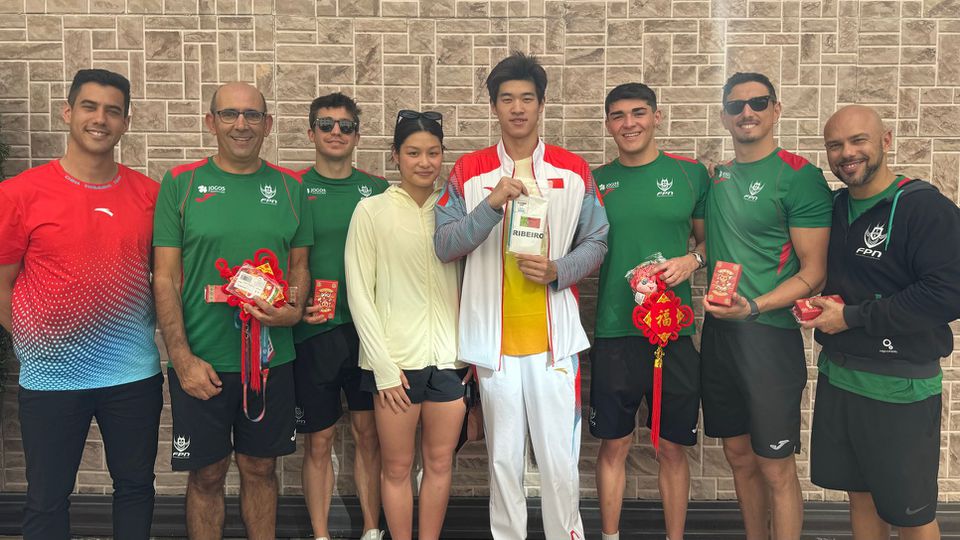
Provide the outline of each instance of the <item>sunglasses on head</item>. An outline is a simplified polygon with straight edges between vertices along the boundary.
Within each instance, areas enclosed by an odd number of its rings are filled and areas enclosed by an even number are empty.
[[[728,101],[723,104],[723,108],[726,113],[731,116],[740,115],[743,111],[745,106],[749,105],[754,112],[759,112],[765,110],[773,100],[770,95],[766,95],[743,100],[734,100]]]
[[[422,118],[436,122],[442,126],[442,119],[443,117],[441,113],[436,111],[425,111],[421,112],[413,110],[405,109],[399,111],[397,115],[397,124],[404,120],[414,120]]]
[[[315,128],[327,133],[332,132],[335,124],[339,126],[340,132],[347,135],[354,133],[358,129],[359,125],[357,121],[349,119],[344,119],[336,120],[330,117],[320,117],[315,120],[314,124]]]

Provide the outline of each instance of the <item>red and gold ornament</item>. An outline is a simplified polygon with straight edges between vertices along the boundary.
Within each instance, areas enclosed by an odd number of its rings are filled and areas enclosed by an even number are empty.
[[[269,328],[264,326],[243,308],[243,304],[255,304],[255,298],[259,298],[277,307],[283,305],[290,296],[288,281],[283,279],[283,273],[276,254],[268,249],[261,249],[256,251],[252,260],[245,260],[243,264],[231,268],[225,258],[216,259],[215,265],[226,283],[221,286],[218,295],[225,295],[228,305],[239,308],[239,316],[241,327],[241,380],[243,387],[243,408],[247,418],[254,422],[259,422],[264,417],[266,410],[266,384],[269,372],[269,363],[274,353],[269,336]],[[258,416],[252,418],[248,411],[248,394],[251,390],[257,396],[262,396],[263,406]]]
[[[642,302],[633,309],[633,323],[653,345],[657,345],[654,360],[654,381],[651,426],[651,441],[657,454],[659,449],[659,441],[662,394],[662,370],[665,346],[671,341],[677,340],[681,329],[693,324],[694,314],[690,307],[682,304],[682,300],[673,293],[658,275],[652,276],[655,284],[652,292],[646,292],[651,288],[648,280],[636,280],[638,286],[643,281],[643,291],[638,291],[635,285],[635,280],[631,279],[631,285],[635,294],[640,293],[644,294]]]

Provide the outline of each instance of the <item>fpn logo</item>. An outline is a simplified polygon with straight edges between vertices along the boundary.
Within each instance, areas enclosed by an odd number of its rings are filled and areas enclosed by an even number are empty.
[[[884,223],[879,223],[865,231],[863,239],[864,241],[864,247],[858,248],[855,253],[860,256],[878,259],[882,257],[883,251],[876,248],[886,241],[887,237]]]
[[[359,186],[358,185],[358,190],[362,197],[366,198],[373,194],[372,193],[372,189],[369,186],[363,185]]]
[[[657,181],[657,186],[659,190],[657,194],[657,198],[671,197],[675,196],[671,189],[673,184],[673,180],[666,178],[662,178]]]
[[[261,204],[273,205],[277,205],[278,201],[275,199],[277,192],[276,188],[271,185],[260,185],[260,191],[263,196],[260,201]]]
[[[190,438],[186,438],[180,434],[173,441],[174,452],[172,454],[172,458],[177,459],[188,459],[191,453],[187,451],[190,445]]]
[[[754,202],[758,200],[757,195],[761,192],[764,187],[764,184],[760,182],[753,182],[749,187],[749,194],[744,195],[743,199],[749,201]]]

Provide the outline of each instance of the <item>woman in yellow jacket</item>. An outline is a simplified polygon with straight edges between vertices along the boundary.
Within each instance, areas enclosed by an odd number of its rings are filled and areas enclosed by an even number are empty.
[[[347,237],[345,263],[349,302],[360,340],[361,388],[376,393],[375,414],[382,455],[381,497],[392,539],[407,540],[412,538],[413,506],[410,476],[414,459],[417,423],[422,419],[421,449],[423,468],[419,505],[419,539],[428,540],[439,539],[448,500],[454,454],[465,412],[463,378],[468,374],[465,365],[457,360],[458,264],[440,262],[433,249],[434,207],[441,191],[436,187],[443,156],[442,116],[434,111],[420,112],[405,110],[399,112],[391,152],[401,174],[400,184],[379,195],[362,200],[355,209]]]

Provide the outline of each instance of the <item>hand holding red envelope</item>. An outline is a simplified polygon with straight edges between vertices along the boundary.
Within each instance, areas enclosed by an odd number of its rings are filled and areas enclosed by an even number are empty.
[[[626,275],[638,303],[633,312],[633,323],[653,345],[657,345],[654,361],[654,396],[651,414],[651,441],[657,453],[659,449],[659,440],[662,392],[662,369],[664,353],[663,348],[670,342],[678,339],[680,330],[692,324],[694,316],[691,308],[682,304],[681,299],[674,294],[657,274],[650,274],[654,264],[649,261],[638,266]]]
[[[239,316],[241,327],[241,380],[243,387],[243,405],[244,411],[250,421],[259,422],[265,414],[266,404],[265,394],[270,360],[274,353],[268,329],[242,307],[242,304],[254,304],[256,297],[276,307],[284,304],[289,295],[288,282],[283,279],[283,272],[276,256],[269,248],[256,251],[252,260],[246,260],[242,265],[231,267],[225,259],[219,257],[215,264],[222,278],[228,281],[221,288],[222,292],[227,295],[227,304],[239,308]],[[257,418],[251,418],[247,409],[248,387],[257,395],[263,394],[263,407]]]

